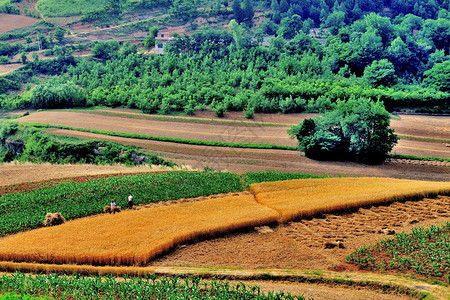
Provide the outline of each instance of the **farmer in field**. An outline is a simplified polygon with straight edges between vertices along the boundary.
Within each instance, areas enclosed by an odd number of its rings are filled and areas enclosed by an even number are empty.
[[[128,197],[128,205],[129,209],[132,209],[133,205],[133,196],[131,193]]]
[[[110,214],[112,212],[114,215],[116,211],[116,209],[115,211],[116,205],[116,204],[114,200],[111,200],[110,210]]]

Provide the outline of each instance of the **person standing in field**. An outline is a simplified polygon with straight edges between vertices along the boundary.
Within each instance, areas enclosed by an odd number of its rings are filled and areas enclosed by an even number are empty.
[[[132,209],[133,205],[133,196],[131,193],[128,197],[128,205],[129,209]]]
[[[114,215],[116,211],[116,204],[114,200],[111,200],[110,211],[111,214],[111,211]]]

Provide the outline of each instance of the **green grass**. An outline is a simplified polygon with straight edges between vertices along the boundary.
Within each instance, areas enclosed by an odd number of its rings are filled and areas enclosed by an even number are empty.
[[[39,0],[37,4],[38,9],[44,16],[49,17],[65,17],[69,16],[80,15],[95,11],[103,7],[105,1],[97,0],[71,0],[67,1],[51,0]]]
[[[375,245],[363,247],[357,250],[347,257],[347,261],[356,265],[363,269],[376,270],[386,272],[392,272],[413,273],[422,277],[433,279],[438,279],[442,282],[450,283],[450,223],[448,222],[440,226],[432,226],[428,228],[413,228],[410,234],[404,232],[397,234],[394,238],[382,240]]]
[[[147,140],[151,140],[177,143],[195,145],[209,146],[218,147],[241,148],[264,149],[296,150],[298,149],[292,146],[269,144],[260,144],[238,143],[227,142],[194,140],[177,138],[168,137],[152,136],[128,133],[115,132],[95,130],[93,129],[76,128],[67,126],[56,125],[37,123],[27,123],[28,125],[33,126],[39,128],[53,128],[70,130],[100,134],[111,136],[115,136],[127,138],[131,138]]]
[[[36,297],[26,294],[6,293],[8,294],[0,295],[0,300],[35,300],[50,299],[54,299],[52,298],[48,298],[47,296],[43,297]]]
[[[388,157],[396,159],[406,159],[424,161],[437,161],[446,162],[450,162],[450,159],[441,158],[435,157],[425,157],[409,155],[392,154],[388,154]]]
[[[446,139],[441,139],[431,138],[412,136],[402,135],[398,135],[399,138],[402,139],[414,140],[419,141],[423,141],[441,143],[450,143],[450,140]]]

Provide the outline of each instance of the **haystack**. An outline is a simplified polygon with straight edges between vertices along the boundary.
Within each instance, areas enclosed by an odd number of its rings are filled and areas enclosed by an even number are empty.
[[[103,213],[114,213],[122,211],[120,210],[122,209],[118,206],[114,207],[112,211],[110,206],[105,206],[103,209]]]
[[[61,214],[57,212],[58,213],[47,213],[44,222],[44,226],[50,226],[59,225],[65,223],[66,220],[65,219]]]

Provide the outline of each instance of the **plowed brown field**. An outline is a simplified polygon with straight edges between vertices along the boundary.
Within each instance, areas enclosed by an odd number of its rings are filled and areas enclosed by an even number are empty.
[[[24,16],[7,14],[0,13],[0,33],[3,33],[16,28],[19,28],[35,24],[40,20],[38,19]]]
[[[260,149],[245,149],[201,146],[116,137],[66,130],[50,129],[48,133],[92,139],[100,139],[139,146],[174,161],[180,165],[186,165],[201,169],[207,166],[219,170],[227,170],[240,173],[249,171],[276,170],[291,172],[304,172],[316,174],[374,176],[440,181],[447,181],[450,177],[450,162],[426,162],[399,160],[391,160],[381,165],[371,166],[347,162],[321,162],[306,158],[296,151]],[[294,124],[310,115],[284,115],[278,114],[256,115],[252,125],[245,123],[203,123],[178,120],[149,120],[143,115],[135,111],[125,110],[109,110],[107,111],[122,114],[114,116],[100,114],[103,112],[46,111],[33,113],[18,120],[22,122],[45,123],[102,130],[144,134],[148,135],[230,142],[257,143],[271,143],[285,145],[295,145],[294,141],[289,138],[286,131],[290,126],[260,126],[258,122],[289,124]],[[428,136],[437,139],[450,139],[449,125],[450,117],[416,116],[404,115],[395,124],[399,134],[411,135],[417,130],[421,135],[425,127]],[[401,154],[450,158],[450,148],[443,142],[402,139],[393,152]],[[226,121],[244,121],[243,114],[228,113]],[[213,119],[210,112],[199,112],[195,118],[204,119]]]

